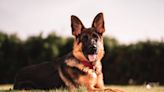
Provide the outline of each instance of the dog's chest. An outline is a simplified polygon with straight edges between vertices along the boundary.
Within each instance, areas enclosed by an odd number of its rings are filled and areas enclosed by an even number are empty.
[[[79,78],[77,80],[78,84],[83,85],[95,85],[97,81],[97,74],[94,72],[90,73],[87,73],[89,74],[79,76]]]

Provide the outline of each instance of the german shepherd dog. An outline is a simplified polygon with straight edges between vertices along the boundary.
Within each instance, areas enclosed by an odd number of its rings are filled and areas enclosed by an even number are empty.
[[[73,15],[71,17],[71,23],[72,33],[75,37],[74,38],[73,49],[70,53],[55,61],[51,62],[34,65],[27,67],[26,67],[17,73],[14,84],[14,89],[52,89],[57,88],[66,87],[72,91],[81,86],[85,87],[88,91],[97,91],[104,90],[104,86],[102,70],[101,59],[103,58],[104,54],[103,40],[103,36],[102,36],[105,31],[103,14],[99,13],[94,19],[92,25],[93,26],[89,28],[85,28],[79,18]],[[114,91],[110,90],[112,91],[110,92],[116,92]]]

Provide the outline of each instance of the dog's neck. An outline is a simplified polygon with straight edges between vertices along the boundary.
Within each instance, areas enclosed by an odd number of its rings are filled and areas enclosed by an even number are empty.
[[[91,68],[89,69],[94,69],[94,65],[89,62],[88,61],[83,54],[80,53],[82,52],[76,51],[74,48],[72,55],[78,60],[86,67]]]

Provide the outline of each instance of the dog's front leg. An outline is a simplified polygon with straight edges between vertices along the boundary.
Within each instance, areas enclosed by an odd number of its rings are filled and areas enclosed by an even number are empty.
[[[97,77],[97,82],[95,87],[97,88],[104,89],[104,83],[103,78],[103,74],[101,73],[102,74],[98,74]]]
[[[95,70],[97,77],[97,82],[95,87],[97,88],[104,89],[104,83],[103,79],[102,66],[100,60],[99,62],[97,62],[93,65],[95,66]]]

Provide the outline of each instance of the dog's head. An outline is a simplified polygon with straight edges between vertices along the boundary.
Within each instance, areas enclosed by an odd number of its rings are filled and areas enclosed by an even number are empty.
[[[89,28],[85,28],[83,24],[82,23],[79,18],[73,15],[71,16],[71,20],[72,34],[75,36],[73,50],[73,55],[78,59],[81,61],[83,61],[92,62],[92,63],[97,61],[101,61],[102,58],[104,54],[103,39],[103,37],[102,36],[105,30],[104,25],[104,21],[103,14],[101,13],[99,13],[94,19],[91,27]]]

